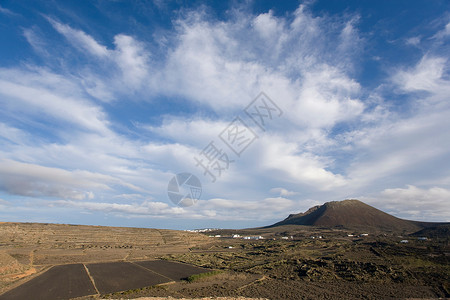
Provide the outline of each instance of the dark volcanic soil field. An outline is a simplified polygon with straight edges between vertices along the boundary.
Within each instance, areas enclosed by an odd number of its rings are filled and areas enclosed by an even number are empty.
[[[19,287],[8,292],[0,296],[0,300],[17,300],[32,299],[36,300],[61,299],[68,299],[88,295],[97,294],[91,281],[82,264],[70,264],[68,265],[62,265],[53,267],[39,276],[25,283]]]
[[[197,267],[190,265],[175,262],[156,260],[154,261],[144,261],[136,262],[136,264],[151,270],[169,278],[173,280],[178,281],[186,278],[194,274],[198,274],[207,272],[207,269]]]
[[[90,264],[86,266],[88,269],[96,284],[98,291],[103,294],[133,289],[136,289],[171,281],[171,279],[160,275],[156,273],[129,262],[115,262],[113,263],[108,263]]]
[[[0,296],[0,300],[34,300],[69,299],[84,296],[114,293],[123,291],[140,289],[185,278],[191,275],[208,272],[207,269],[201,268],[180,263],[165,261],[143,261],[138,263],[128,262],[118,262],[87,264],[74,264],[55,266],[40,275],[9,291]]]

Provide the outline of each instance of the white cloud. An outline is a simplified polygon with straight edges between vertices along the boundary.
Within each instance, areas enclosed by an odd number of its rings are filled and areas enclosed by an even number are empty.
[[[346,184],[346,180],[342,175],[336,174],[325,169],[329,164],[326,158],[315,155],[313,153],[303,152],[299,145],[282,141],[275,137],[262,137],[263,146],[262,149],[262,154],[260,158],[262,169],[269,172],[276,174],[275,176],[281,176],[287,181],[300,183],[306,185],[310,185],[320,190],[328,190],[332,188],[342,186]]]
[[[0,189],[14,195],[19,195],[35,197],[59,197],[78,200],[89,199],[94,198],[93,190],[98,190],[103,191],[112,189],[112,185],[120,185],[136,191],[144,192],[141,188],[109,175],[102,174],[79,170],[71,171],[32,164],[23,163],[10,160],[0,160]]]
[[[420,44],[421,40],[421,38],[417,36],[413,37],[406,39],[405,43],[408,45],[416,46]]]
[[[386,189],[381,192],[379,201],[383,202],[387,209],[394,211],[398,214],[403,216],[407,216],[416,220],[430,220],[430,219],[450,222],[450,190],[438,187],[432,187],[427,189],[417,187],[412,185],[408,185],[407,188],[396,188]]]
[[[364,105],[355,97],[359,92],[359,84],[347,76],[347,72],[351,69],[350,64],[332,64],[324,58],[335,57],[337,61],[342,61],[349,54],[344,52],[334,56],[329,56],[324,40],[326,36],[334,34],[319,27],[319,19],[312,16],[302,8],[295,13],[295,18],[290,24],[286,24],[286,19],[273,16],[271,12],[255,16],[240,15],[238,20],[223,22],[208,21],[202,13],[192,12],[196,17],[178,21],[178,29],[174,47],[168,54],[166,65],[160,71],[161,77],[156,85],[152,80],[154,86],[160,86],[163,93],[181,95],[197,102],[208,105],[217,112],[242,108],[256,95],[263,90],[276,99],[278,104],[286,110],[291,121],[310,126],[331,126],[337,122],[352,118],[361,113]],[[344,36],[357,36],[357,32],[348,24],[338,32],[344,32]],[[337,47],[342,44],[347,44],[349,39],[335,41]],[[255,36],[255,32],[262,40]],[[266,40],[270,36],[271,41]]]
[[[279,187],[277,188],[273,188],[269,191],[272,193],[278,194],[283,197],[287,197],[296,195],[300,194],[298,192],[290,191],[284,188]]]
[[[426,174],[430,180],[435,180],[441,176],[448,176],[446,169],[448,158],[450,154],[450,143],[449,122],[450,107],[448,103],[449,83],[444,74],[448,71],[446,59],[424,55],[420,61],[411,68],[398,70],[392,77],[402,93],[413,93],[426,91],[426,94],[409,98],[409,102],[405,107],[409,106],[415,108],[403,114],[389,112],[382,117],[375,117],[375,122],[373,126],[361,127],[355,131],[346,133],[352,146],[351,150],[355,155],[348,169],[348,175],[352,186],[365,188],[376,183],[383,184],[396,184],[407,183],[412,184]],[[382,104],[385,108],[388,104]]]
[[[284,24],[283,20],[279,20],[273,16],[273,11],[271,10],[267,13],[263,13],[255,17],[252,24],[256,31],[260,34],[263,39],[268,40],[272,45],[274,40],[279,39],[280,35],[284,34],[283,30]]]
[[[47,50],[48,45],[45,39],[43,38],[38,34],[37,34],[35,28],[30,28],[32,29],[25,29],[23,30],[23,34],[27,41],[33,48],[36,52],[45,57],[49,57],[50,54]]]
[[[148,198],[145,200],[152,200],[151,197],[146,197],[141,194],[119,194],[121,195],[116,195],[112,198],[119,199],[133,200],[137,199]]]
[[[83,78],[82,85],[88,93],[101,100],[115,98],[107,88],[123,93],[138,90],[147,95],[185,96],[192,101],[204,104],[219,112],[241,108],[262,90],[273,96],[290,114],[286,116],[293,122],[309,126],[332,126],[337,122],[345,121],[360,115],[364,107],[358,97],[360,86],[347,75],[353,68],[347,57],[358,52],[362,42],[354,26],[356,17],[342,24],[335,24],[329,28],[321,26],[322,19],[311,15],[302,5],[294,14],[295,18],[289,23],[286,18],[274,16],[272,12],[253,16],[235,12],[240,17],[225,22],[213,21],[202,12],[192,12],[189,18],[177,20],[176,32],[163,62],[150,61],[150,54],[144,44],[131,36],[117,34],[114,38],[115,49],[108,49],[85,32],[49,19],[53,27],[77,47],[85,50],[93,56],[105,58],[105,62],[93,63],[92,69],[83,65],[76,76]],[[115,70],[108,68],[109,64],[121,70],[122,76],[114,75],[99,77],[98,70],[113,74]],[[31,38],[29,29],[26,34],[32,45],[40,44],[35,37]],[[265,41],[251,38],[257,31]],[[338,52],[331,49],[327,37],[331,40]],[[272,40],[268,43],[267,36],[272,36]],[[337,34],[339,39],[332,38]]]
[[[433,37],[434,39],[441,40],[449,36],[450,36],[450,22],[445,25],[444,29],[441,30],[436,33]]]
[[[172,207],[166,203],[160,202],[149,201],[126,203],[94,202],[66,200],[57,200],[43,202],[49,206],[59,206],[76,208],[87,211],[96,211],[106,213],[112,213],[124,217],[135,217],[139,218],[146,217],[197,219],[212,220],[254,220],[275,219],[287,216],[292,209],[297,209],[297,202],[280,197],[275,198],[267,198],[260,201],[242,201],[216,198],[207,200],[199,200],[195,206],[183,208],[181,207]]]
[[[219,120],[214,120],[203,118],[186,119],[184,118],[165,118],[160,126],[156,126],[138,125],[165,139],[169,139],[187,145],[191,145],[198,148],[203,148],[213,138],[214,138],[228,126],[231,120],[226,122]]]
[[[287,216],[288,212],[296,208],[297,202],[281,197],[277,197],[275,198],[266,198],[259,201],[244,201],[216,198],[205,200],[199,200],[195,207],[193,209],[197,218],[213,218],[217,220],[255,220],[274,219]]]
[[[31,139],[30,135],[27,132],[17,128],[9,126],[9,125],[0,122],[0,137],[7,140],[12,143],[17,144],[23,145],[27,139]]]
[[[303,88],[299,92],[298,100],[295,107],[296,115],[300,122],[311,127],[327,128],[332,126],[341,121],[351,120],[359,115],[363,112],[364,106],[358,99],[352,99],[352,95],[356,95],[359,90],[359,84],[349,78],[334,67],[325,66],[320,70],[306,73],[303,83]]]
[[[440,129],[449,125],[444,114],[434,114],[422,116],[417,116],[411,119],[402,120],[372,129],[364,132],[356,143],[357,148],[354,150],[364,152],[365,160],[351,166],[350,171],[351,177],[357,180],[369,182],[377,178],[395,175],[398,172],[408,172],[413,170],[417,170],[417,166],[436,157],[448,155],[448,151],[445,146],[449,137],[447,132]]]
[[[447,67],[447,59],[442,57],[432,57],[425,55],[415,67],[410,70],[403,71],[399,71],[393,79],[400,85],[400,87],[407,92],[422,91],[420,90],[436,93],[446,93],[450,92],[450,81],[443,79],[444,71]]]
[[[108,49],[104,46],[100,45],[96,40],[84,32],[80,30],[76,30],[67,25],[58,22],[48,17],[48,20],[56,30],[67,38],[67,39],[73,46],[78,47],[82,50],[85,50],[94,55],[98,57],[104,57],[108,56]]]
[[[83,84],[88,92],[93,96],[103,101],[113,100],[114,98],[110,91],[113,90],[117,92],[128,93],[136,89],[147,88],[147,86],[143,86],[144,81],[148,81],[150,77],[150,73],[151,69],[149,63],[150,53],[145,49],[145,45],[134,38],[124,34],[117,34],[114,38],[114,49],[109,49],[97,41],[90,35],[80,30],[75,29],[68,25],[59,22],[50,18],[47,18],[54,28],[68,40],[70,44],[84,53],[91,54],[93,59],[91,64],[96,66],[92,68],[84,66],[80,71],[80,75],[83,80]],[[28,40],[36,49],[41,44],[38,37],[29,30],[24,32]],[[108,76],[100,75],[100,71],[111,73]],[[117,76],[117,68],[120,72]]]
[[[59,75],[51,73],[43,69],[39,69],[27,71],[16,69],[0,69],[0,93],[3,97],[0,101],[4,106],[8,105],[11,114],[20,112],[29,114],[37,119],[47,115],[54,119],[79,126],[84,129],[105,133],[109,132],[107,127],[108,123],[104,114],[101,108],[89,102],[84,99],[77,86],[71,81]]]
[[[170,217],[176,217],[181,215],[185,212],[183,208],[179,207],[170,207],[167,203],[146,201],[139,204],[138,203],[126,204],[118,203],[96,202],[77,201],[67,200],[57,200],[55,201],[48,201],[47,204],[51,206],[63,206],[76,208],[91,211],[97,211],[105,213],[113,213],[121,215],[148,216],[165,218]]]
[[[116,48],[114,55],[116,63],[118,64],[123,73],[123,77],[126,81],[125,84],[130,85],[135,88],[140,86],[146,78],[147,80],[151,70],[148,64],[149,55],[142,45],[133,38],[126,35],[120,34],[115,36],[114,41]]]

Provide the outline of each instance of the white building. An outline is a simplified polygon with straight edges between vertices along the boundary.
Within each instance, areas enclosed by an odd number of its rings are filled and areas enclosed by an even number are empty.
[[[264,237],[260,236],[247,236],[243,237],[243,239],[248,240],[255,240],[264,239]]]

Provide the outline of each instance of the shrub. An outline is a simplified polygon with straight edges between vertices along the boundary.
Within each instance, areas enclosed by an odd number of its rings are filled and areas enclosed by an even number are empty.
[[[193,282],[199,280],[203,278],[205,278],[219,274],[223,272],[224,271],[216,270],[214,271],[207,272],[205,273],[195,274],[188,277],[185,279],[189,282]]]

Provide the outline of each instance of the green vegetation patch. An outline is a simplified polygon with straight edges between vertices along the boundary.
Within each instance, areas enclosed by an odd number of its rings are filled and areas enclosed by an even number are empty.
[[[215,270],[215,271],[206,272],[206,273],[195,274],[188,277],[185,279],[189,282],[194,282],[204,278],[210,277],[216,275],[217,275],[223,272],[224,271],[219,270]]]

